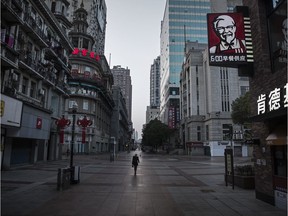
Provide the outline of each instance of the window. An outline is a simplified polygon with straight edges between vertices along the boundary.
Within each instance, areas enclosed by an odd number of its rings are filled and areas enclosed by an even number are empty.
[[[56,6],[56,2],[52,2],[51,10],[54,14]]]
[[[89,49],[89,40],[87,39],[83,39],[83,43],[82,48]]]
[[[275,146],[274,149],[274,162],[275,166],[274,173],[275,175],[280,176],[287,177],[287,146]]]
[[[89,108],[89,102],[84,100],[83,103],[83,110],[88,110]]]
[[[28,82],[29,82],[28,78],[24,77],[23,76],[22,85],[22,89],[21,91],[23,94],[27,94],[28,88]]]
[[[209,125],[206,125],[206,140],[209,140]]]
[[[223,140],[230,140],[231,138],[233,129],[231,124],[223,124],[222,127]]]
[[[190,127],[187,127],[187,139],[189,142],[190,138]]]
[[[77,107],[77,102],[72,100],[70,101],[69,102],[69,106],[68,104],[69,109],[71,109],[75,107],[76,105]]]
[[[245,95],[245,93],[249,91],[249,86],[240,86],[240,92],[241,96],[244,95]]]
[[[79,43],[78,45],[79,41],[78,43],[78,37],[72,37],[72,41],[71,41],[73,45],[73,47],[79,47]]]
[[[30,97],[31,97],[35,98],[36,94],[36,83],[32,81],[31,80],[30,93]]]
[[[201,126],[197,126],[197,141],[201,141]]]

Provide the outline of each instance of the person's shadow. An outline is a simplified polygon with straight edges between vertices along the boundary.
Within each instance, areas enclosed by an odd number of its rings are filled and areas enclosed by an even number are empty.
[[[131,178],[131,183],[132,187],[137,187],[138,185],[137,175],[133,175]]]

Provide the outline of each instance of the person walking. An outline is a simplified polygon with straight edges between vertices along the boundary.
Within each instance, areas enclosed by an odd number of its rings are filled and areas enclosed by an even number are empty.
[[[132,159],[132,167],[134,167],[134,175],[136,175],[137,169],[137,167],[140,162],[139,158],[137,154],[135,154]]]

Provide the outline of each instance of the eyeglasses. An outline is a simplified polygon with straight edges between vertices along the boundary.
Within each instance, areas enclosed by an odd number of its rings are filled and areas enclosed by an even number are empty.
[[[222,27],[217,27],[216,30],[220,33],[222,33],[227,30],[228,31],[232,31],[235,26],[233,25],[228,25],[230,26]]]

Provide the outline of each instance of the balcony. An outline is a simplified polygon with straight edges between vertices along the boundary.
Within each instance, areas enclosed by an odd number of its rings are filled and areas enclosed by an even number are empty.
[[[68,60],[69,59],[62,54],[62,50],[63,48],[59,45],[56,46],[50,45],[50,47],[45,49],[45,59],[48,60],[53,60],[55,64],[55,68],[58,70],[64,69],[67,73],[71,73],[70,72],[71,65],[69,65]]]
[[[68,20],[66,15],[62,13],[58,12],[55,12],[53,13],[54,15],[57,19],[57,20],[61,20],[67,27],[71,28],[72,27],[72,23]]]
[[[25,24],[21,27],[24,29],[28,36],[29,36],[41,47],[48,47],[47,40],[48,42],[48,38],[44,33],[44,32],[37,24],[36,19],[35,19],[27,13],[25,13],[24,16],[24,20]]]
[[[10,67],[13,68],[17,69],[18,67],[18,58],[19,54],[14,48],[14,38],[8,35],[7,35],[2,38],[1,39],[1,43],[2,47],[1,52],[1,62],[2,66]]]
[[[19,0],[2,0],[1,3],[1,16],[2,20],[5,20],[10,23],[23,23],[22,18],[21,19],[23,9],[22,8],[22,2]]]

